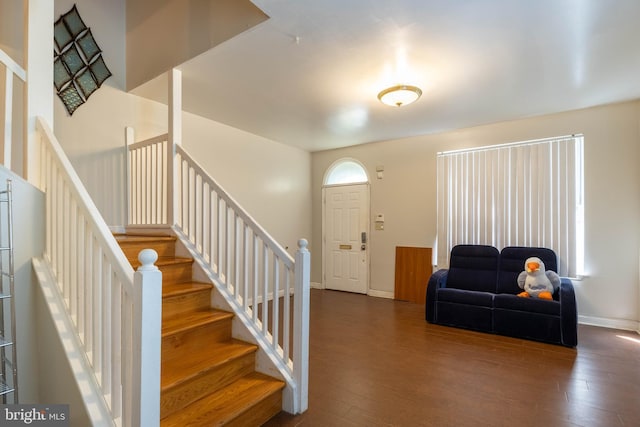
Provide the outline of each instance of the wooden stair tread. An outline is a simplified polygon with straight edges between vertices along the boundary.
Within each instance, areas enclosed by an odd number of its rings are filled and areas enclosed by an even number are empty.
[[[213,284],[192,281],[192,258],[174,256],[177,237],[168,235],[113,234],[134,269],[140,266],[137,256],[143,248],[154,248],[159,255],[155,265],[163,271],[162,369],[161,374],[161,414],[165,417],[161,422],[161,426],[214,425],[246,426],[262,424],[279,412],[282,406],[282,393],[285,383],[255,371],[255,354],[259,346],[231,338],[231,323],[234,313],[210,308],[210,301]]]
[[[205,397],[172,414],[160,421],[163,427],[197,425],[223,425],[231,421],[264,399],[275,393],[280,392],[284,386],[283,382],[259,373],[255,372],[241,378],[220,390]]]
[[[161,255],[155,263],[155,265],[159,267],[187,263],[193,263],[193,259],[186,257],[173,257],[175,256],[167,257],[162,257]],[[128,259],[134,269],[135,269],[141,265],[138,259]]]
[[[211,309],[212,310],[196,311],[190,313],[186,313],[164,320],[162,326],[162,336],[163,338],[177,333],[215,322],[232,318],[235,314],[219,310]]]
[[[163,298],[189,294],[190,293],[208,291],[212,289],[214,285],[200,282],[187,282],[185,283],[176,283],[164,284],[162,291]]]
[[[118,242],[118,243],[122,244],[144,242],[175,241],[178,239],[174,236],[162,235],[163,236],[143,235],[119,234],[114,234],[114,236]]]
[[[177,385],[196,377],[201,373],[220,366],[235,359],[257,351],[258,346],[234,339],[229,341],[217,344],[210,353],[205,354],[199,353],[193,353],[179,359],[170,361],[162,366],[162,370],[161,387],[163,391]]]

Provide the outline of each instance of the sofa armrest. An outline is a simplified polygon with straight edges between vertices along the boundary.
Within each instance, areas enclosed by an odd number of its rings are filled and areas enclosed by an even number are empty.
[[[427,285],[425,313],[425,317],[428,322],[433,323],[435,320],[435,314],[437,295],[437,289],[446,287],[447,278],[449,270],[447,269],[440,269],[433,273],[430,278]]]
[[[559,300],[561,307],[561,336],[562,344],[569,347],[575,347],[577,344],[577,310],[574,286],[571,280],[567,278],[561,278],[561,283],[559,291]]]

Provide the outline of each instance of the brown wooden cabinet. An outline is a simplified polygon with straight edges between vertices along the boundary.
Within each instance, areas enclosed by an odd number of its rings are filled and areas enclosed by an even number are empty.
[[[432,273],[432,248],[396,246],[395,274],[395,299],[417,303],[421,304],[425,304],[427,283]]]

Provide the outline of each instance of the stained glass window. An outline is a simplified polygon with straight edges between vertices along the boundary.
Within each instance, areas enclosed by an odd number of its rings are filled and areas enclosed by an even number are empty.
[[[54,84],[58,92],[66,85],[71,81],[72,77],[64,64],[63,60],[57,55],[54,60]]]
[[[111,74],[102,57],[101,50],[97,44],[90,29],[84,23],[79,14],[75,4],[71,10],[61,16],[54,24],[54,85],[58,95],[70,115],[90,97],[104,82]]]
[[[101,53],[100,49],[97,45],[93,37],[90,28],[82,36],[77,39],[77,44],[82,52],[84,57],[90,62],[94,59],[97,54]]]
[[[111,73],[104,62],[102,56],[99,56],[95,61],[90,64],[90,69],[99,88],[105,80],[111,75]]]
[[[58,96],[62,99],[70,115],[81,105],[85,102],[83,98],[80,95],[75,86],[72,84],[67,86],[67,88],[59,92],[58,91]]]

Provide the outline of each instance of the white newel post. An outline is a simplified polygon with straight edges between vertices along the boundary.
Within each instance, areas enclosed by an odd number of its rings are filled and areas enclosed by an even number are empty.
[[[133,386],[139,388],[133,391],[133,400],[134,422],[140,426],[160,426],[161,333],[162,291],[162,273],[154,264],[158,257],[157,253],[152,249],[143,249],[138,256],[141,265],[134,274],[134,294],[135,302],[134,316],[139,316],[134,319],[134,337],[133,341],[134,349]]]
[[[306,411],[308,407],[309,339],[310,290],[310,253],[307,248],[308,244],[307,240],[301,238],[298,242],[298,248],[295,257],[294,326],[294,336],[293,361],[294,370],[293,375],[298,388],[294,397],[294,413],[301,413]]]

